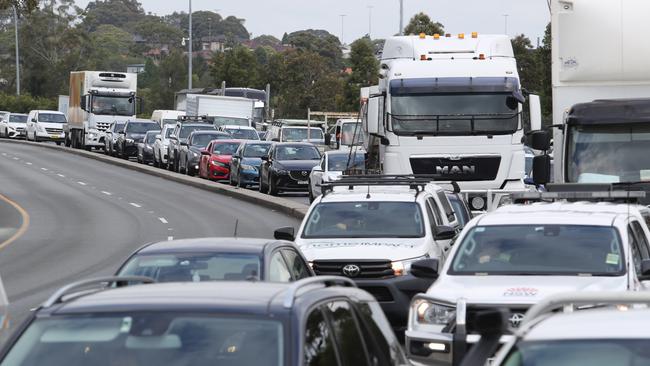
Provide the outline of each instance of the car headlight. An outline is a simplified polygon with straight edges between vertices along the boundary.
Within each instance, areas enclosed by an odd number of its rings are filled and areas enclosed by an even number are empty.
[[[289,173],[289,171],[282,168],[276,167],[274,165],[272,169],[276,172],[274,173],[276,173],[280,175],[288,175]]]
[[[191,154],[192,157],[194,158],[198,158],[200,155],[201,154],[192,151]]]
[[[254,166],[245,164],[243,164],[240,166],[242,170],[255,170],[256,168]]]
[[[416,299],[411,305],[412,312],[418,324],[437,325],[446,325],[456,317],[456,309],[452,306],[447,306],[434,303],[424,299]]]
[[[405,260],[401,261],[397,261],[391,262],[391,265],[395,276],[402,276],[407,275],[410,271],[412,263],[424,259],[429,258],[429,255],[419,257]]]
[[[227,168],[227,165],[226,164],[222,162],[216,161],[212,160],[214,161],[211,161],[211,164],[217,166],[224,168]]]
[[[126,139],[126,141],[125,139],[126,143],[132,143],[136,142],[132,139]]]

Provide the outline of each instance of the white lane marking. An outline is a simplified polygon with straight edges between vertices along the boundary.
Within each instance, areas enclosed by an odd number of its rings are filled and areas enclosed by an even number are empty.
[[[164,217],[160,217],[158,218],[163,224],[167,224],[168,222]]]
[[[41,168],[41,170],[45,171],[49,171],[48,170],[47,168]]]
[[[113,195],[112,194],[111,192],[103,191],[100,192],[103,194],[109,196]]]
[[[27,165],[31,165],[34,163],[28,162],[24,163]]]
[[[80,181],[77,182],[77,183],[83,186],[86,186],[87,184],[87,183]]]
[[[2,153],[3,156],[7,156],[7,154],[6,153]]]
[[[130,205],[137,208],[141,208],[142,206],[136,203],[131,203],[133,202],[129,203]]]
[[[58,174],[56,175],[62,178],[65,178],[65,175],[61,174]]]
[[[13,157],[13,160],[19,160],[19,158],[17,157]]]
[[[168,236],[168,241],[174,240],[172,239],[175,237],[172,236]]]
[[[168,231],[173,231],[173,228],[168,228]]]

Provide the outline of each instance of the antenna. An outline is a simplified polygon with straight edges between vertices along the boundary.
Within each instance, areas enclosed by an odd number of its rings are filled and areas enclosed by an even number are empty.
[[[234,231],[234,234],[233,234],[235,238],[237,238],[238,230],[238,225],[239,221],[240,220],[236,219]]]

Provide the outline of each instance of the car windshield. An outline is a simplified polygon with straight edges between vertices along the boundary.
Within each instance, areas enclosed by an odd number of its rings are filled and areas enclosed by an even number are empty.
[[[320,154],[317,148],[312,146],[282,146],[277,148],[277,160],[315,160],[320,159]]]
[[[564,339],[560,340],[534,341],[520,342],[507,357],[503,365],[508,366],[581,366],[645,365],[650,365],[650,352],[647,339],[592,339],[580,340]]]
[[[341,129],[340,143],[344,146],[359,145],[363,145],[363,137],[361,125],[360,123],[343,123]]]
[[[138,255],[131,259],[120,271],[119,276],[145,276],[153,278],[158,282],[189,282],[231,280],[259,279],[260,273],[260,256],[251,254],[223,253],[176,253],[174,254]]]
[[[135,105],[133,97],[96,96],[93,96],[92,101],[92,113],[103,115],[112,115],[131,116],[135,115]]]
[[[26,115],[19,115],[13,114],[9,116],[9,121],[7,122],[18,123],[26,123],[28,116]]]
[[[152,144],[155,142],[157,134],[159,134],[160,131],[156,131],[155,133],[148,133],[146,137],[146,143],[151,144]]]
[[[66,116],[62,114],[50,113],[39,113],[38,116],[38,120],[39,122],[52,123],[67,123]]]
[[[647,156],[647,152],[650,151],[650,126],[636,124],[624,126],[577,126],[569,129],[567,159],[568,163],[566,172],[569,182],[588,183],[608,183],[650,181],[650,160]]]
[[[225,142],[221,143],[218,143],[214,144],[213,153],[219,155],[232,155],[236,152],[240,145],[240,143],[238,142]]]
[[[243,153],[243,157],[248,158],[260,158],[267,155],[271,145],[269,144],[246,144]]]
[[[464,135],[475,134],[512,134],[518,129],[518,106],[516,102],[510,105],[506,102],[513,99],[510,93],[473,93],[469,94],[451,93],[449,94],[417,94],[397,95],[391,96],[391,121],[394,132],[399,135],[428,134]]]
[[[125,126],[125,123],[116,123],[114,126],[114,131],[117,132],[123,131]]]
[[[223,117],[213,117],[211,118],[215,126],[233,125],[240,126],[249,126],[250,124],[249,120],[245,118]]]
[[[471,275],[570,275],[615,276],[624,274],[624,257],[619,236],[615,228],[607,226],[561,225],[508,225],[478,226],[471,229],[465,236],[461,243],[457,243],[458,249],[452,263],[450,274]]]
[[[129,122],[126,126],[126,130],[124,130],[128,133],[143,134],[149,131],[160,128],[157,124],[153,123],[142,123],[138,122],[134,123],[135,122]]]
[[[172,128],[167,128],[165,134],[165,138],[169,138],[173,133],[174,129]]]
[[[228,135],[223,133],[199,133],[193,135],[191,142],[191,146],[202,147],[206,147],[210,142],[214,140],[224,139],[228,139],[232,138]]]
[[[238,317],[231,314],[221,315],[210,315],[202,313],[156,312],[138,312],[79,314],[72,316],[50,316],[34,320],[13,346],[2,362],[0,366],[88,366],[181,365],[259,365],[278,366],[285,365],[283,328],[281,322],[253,316]]]
[[[320,140],[324,139],[323,131],[319,128],[313,127],[309,129],[305,128],[296,128],[286,127],[282,129],[282,142],[299,142],[311,140]],[[307,136],[309,131],[309,137]]]
[[[344,171],[350,168],[355,169],[364,169],[365,165],[365,154],[352,152],[352,154],[328,154],[328,171]]]
[[[191,133],[195,131],[210,130],[214,130],[214,127],[206,124],[205,126],[185,126],[181,127],[180,132],[178,137],[184,139],[184,138],[188,138]]]
[[[226,129],[225,131],[232,135],[232,138],[236,139],[249,140],[260,140],[259,136],[255,130],[243,129]]]
[[[418,238],[424,236],[424,227],[422,213],[417,203],[413,202],[338,202],[334,203],[320,203],[312,210],[307,220],[302,238]]]

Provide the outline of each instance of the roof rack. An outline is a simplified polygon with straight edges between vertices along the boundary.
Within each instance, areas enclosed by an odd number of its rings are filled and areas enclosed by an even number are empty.
[[[640,199],[647,197],[645,192],[639,191],[577,191],[573,192],[565,191],[563,192],[528,192],[512,193],[512,198],[514,203],[549,202],[553,202],[559,200],[573,202],[579,201],[602,202],[638,203]]]
[[[341,186],[347,186],[351,190],[357,186],[408,186],[412,189],[422,191],[427,184],[451,184],[455,193],[460,192],[460,188],[456,181],[436,181],[437,175],[376,175],[372,174],[362,175],[344,175],[338,180],[321,184],[321,188],[323,195],[333,191],[334,187]]]
[[[186,116],[178,116],[177,121],[181,122],[182,123],[188,123],[186,122],[193,123],[208,123],[212,124],[212,122],[208,116],[207,115],[197,116],[190,116],[184,115]]]
[[[150,277],[138,276],[125,276],[121,277],[115,276],[110,277],[103,277],[78,281],[62,287],[58,290],[45,301],[41,307],[46,308],[50,307],[58,303],[62,303],[65,296],[75,293],[81,292],[81,290],[92,286],[99,287],[99,290],[105,289],[112,283],[122,286],[127,285],[131,282],[146,284],[154,283],[156,281]]]
[[[314,277],[310,277],[294,282],[288,289],[284,299],[283,306],[288,309],[292,307],[296,296],[298,291],[303,288],[310,285],[317,284],[322,284],[327,287],[329,286],[336,285],[347,287],[357,287],[356,283],[352,280],[348,278],[339,276],[316,276]]]

